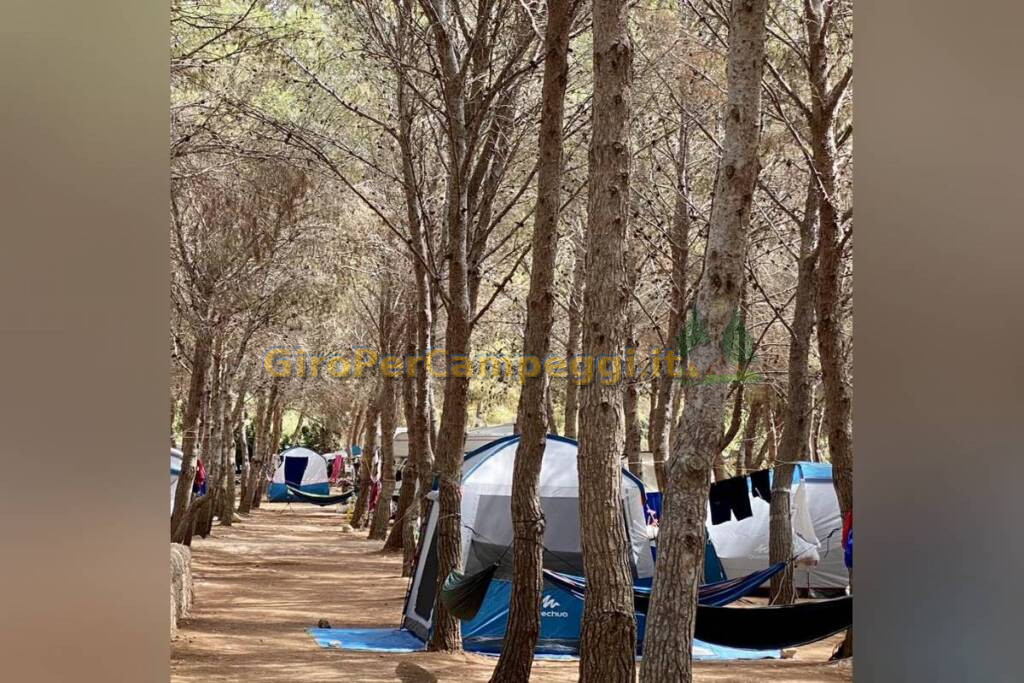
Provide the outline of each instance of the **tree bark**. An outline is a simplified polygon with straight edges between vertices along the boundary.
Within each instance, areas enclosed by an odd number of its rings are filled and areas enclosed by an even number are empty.
[[[395,488],[394,443],[394,435],[396,427],[396,410],[395,379],[384,376],[381,381],[381,492],[376,509],[371,511],[372,514],[368,539],[373,540],[386,540],[391,514],[391,503]]]
[[[207,470],[207,493],[211,498],[211,502],[195,520],[195,532],[203,538],[207,537],[212,529],[214,515],[221,499],[220,492],[224,479],[223,454],[222,450],[224,402],[226,393],[222,353],[223,337],[218,335],[214,343],[211,374],[212,378],[206,417],[209,423],[208,432],[207,449],[204,453]]]
[[[368,522],[372,513],[368,508],[374,453],[377,449],[377,425],[379,414],[379,396],[375,395],[368,406],[364,423],[365,435],[359,473],[360,487],[351,517],[351,526],[356,529],[362,528],[364,521]]]
[[[196,470],[196,447],[198,432],[198,423],[205,386],[206,374],[212,348],[212,335],[202,330],[196,337],[191,362],[191,374],[188,397],[184,410],[182,426],[182,465],[175,492],[174,509],[170,518],[170,532],[173,537],[189,506]]]
[[[817,256],[814,243],[818,219],[818,201],[813,176],[808,188],[803,220],[800,226],[800,245],[798,261],[798,273],[789,351],[787,402],[779,448],[781,462],[776,462],[773,475],[770,509],[769,555],[771,563],[786,562],[786,569],[772,577],[770,587],[771,604],[792,604],[796,596],[793,578],[793,539],[791,515],[791,486],[795,461],[804,459],[809,425],[810,391],[808,361],[814,321],[815,268]]]
[[[836,170],[835,111],[845,86],[838,83],[829,88],[828,37],[832,13],[822,0],[809,0],[805,4],[805,22],[808,39],[808,72],[811,92],[810,139],[819,200],[819,259],[817,275],[816,308],[818,327],[818,346],[824,393],[824,422],[833,469],[833,480],[842,516],[853,509],[852,472],[851,397],[843,366],[842,298],[841,294],[842,248],[839,211],[836,203]],[[840,649],[840,656],[852,656],[852,627]]]
[[[675,445],[669,472],[669,483],[659,538],[659,554],[645,641],[645,651],[641,679],[644,683],[692,681],[692,650],[697,590],[702,574],[705,537],[705,519],[711,468],[720,448],[727,383],[713,378],[736,372],[735,363],[723,353],[724,334],[736,314],[742,292],[748,223],[759,166],[757,154],[762,73],[764,67],[766,0],[732,3],[729,41],[727,99],[724,112],[724,141],[714,192],[704,273],[696,292],[695,312],[708,334],[686,354],[697,375],[687,380],[686,401],[681,421],[681,437]]]
[[[418,478],[415,459],[408,452],[403,468],[396,519],[385,542],[384,550],[388,552],[403,551],[403,561],[402,576],[411,576],[415,555],[415,532],[418,508],[416,493]],[[415,381],[408,372],[404,372],[401,383],[403,415],[411,443],[412,427],[415,421],[416,411]],[[416,352],[416,311],[415,300],[408,307],[405,325],[405,355],[407,359],[415,358]]]
[[[658,389],[652,410],[650,429],[652,435],[649,439],[658,487],[664,496],[668,486],[667,473],[670,450],[668,424],[674,421],[673,396],[674,378],[681,360],[678,352],[684,307],[689,250],[690,215],[689,210],[689,182],[688,175],[690,115],[686,109],[689,98],[691,80],[693,76],[691,68],[684,64],[678,77],[680,102],[678,138],[675,164],[677,191],[674,202],[671,239],[672,268],[669,291],[669,316],[665,354],[659,373]],[[670,421],[669,409],[673,410]]]
[[[514,535],[513,556],[515,570],[510,598],[508,623],[499,661],[491,678],[492,683],[529,681],[540,624],[544,516],[539,495],[539,482],[549,420],[554,421],[550,405],[549,382],[542,363],[537,376],[525,376],[517,410],[517,423],[522,430],[516,453],[513,474],[511,509]],[[576,0],[548,0],[548,15],[545,36],[545,59],[542,92],[542,110],[539,131],[537,197],[532,245],[532,261],[523,349],[524,356],[543,360],[548,357],[553,319],[554,292],[553,287],[557,247],[562,167],[564,100],[567,81],[569,34]]]
[[[240,452],[244,462],[248,460],[248,448],[245,437],[244,410],[246,395],[252,372],[252,365],[248,365],[238,388],[238,393],[230,417],[233,439],[233,448],[228,446],[229,455],[224,504],[220,519],[221,526],[232,526],[234,519],[234,509],[236,493],[235,480],[235,451]]]
[[[581,324],[584,288],[586,277],[586,236],[576,240],[575,256],[568,310],[568,333],[565,351],[567,362],[571,362],[578,353],[581,335]],[[578,432],[578,416],[580,384],[571,375],[567,376],[563,431],[566,437],[576,439]]]
[[[587,277],[583,315],[583,353],[593,358],[623,359],[624,314],[629,301],[625,285],[625,240],[628,233],[630,154],[629,126],[632,82],[632,45],[628,30],[628,3],[624,0],[593,0],[593,43],[594,89],[589,174]],[[618,383],[605,384],[596,379],[584,385],[581,392],[579,465],[581,534],[584,569],[588,584],[581,629],[580,680],[633,681],[635,676],[636,632],[628,545],[620,496],[621,476],[620,461],[624,443],[622,390]]]

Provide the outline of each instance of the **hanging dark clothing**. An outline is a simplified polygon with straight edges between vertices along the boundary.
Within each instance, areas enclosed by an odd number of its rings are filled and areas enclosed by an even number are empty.
[[[729,521],[731,517],[731,509],[729,501],[725,492],[720,482],[711,483],[709,495],[709,500],[712,524],[715,525]]]
[[[729,486],[729,497],[731,509],[737,520],[741,520],[752,516],[752,513],[746,475],[728,479],[723,482]]]
[[[747,486],[747,480],[746,476],[739,476],[713,483],[710,488],[709,495],[709,501],[711,508],[711,516],[713,525],[729,521],[733,513],[738,521],[752,516],[751,508]]]
[[[770,471],[766,469],[749,474],[754,495],[759,497],[766,502],[770,503],[771,499],[771,492]]]

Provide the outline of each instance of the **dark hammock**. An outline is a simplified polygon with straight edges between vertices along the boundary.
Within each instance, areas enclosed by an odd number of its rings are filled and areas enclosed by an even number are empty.
[[[740,577],[702,585],[698,589],[698,601],[700,605],[719,606],[726,605],[750,593],[784,568],[785,563],[777,563],[765,569]],[[543,569],[544,576],[553,584],[567,590],[580,599],[584,599],[586,582],[584,578]],[[648,613],[651,587],[634,585],[634,607],[637,612]]]
[[[327,495],[304,492],[297,488],[287,485],[288,492],[295,498],[301,501],[315,504],[321,506],[325,506],[343,503],[347,502],[354,494],[354,490],[350,490],[341,494]]]
[[[499,565],[496,563],[483,570],[469,576],[457,571],[453,571],[447,576],[441,591],[441,600],[448,612],[460,619],[467,620],[474,618],[479,611],[491,581]]]
[[[852,595],[834,599],[777,606],[742,608],[732,608],[698,605],[694,637],[713,644],[744,649],[777,649],[794,647],[817,641],[849,628],[852,623]]]

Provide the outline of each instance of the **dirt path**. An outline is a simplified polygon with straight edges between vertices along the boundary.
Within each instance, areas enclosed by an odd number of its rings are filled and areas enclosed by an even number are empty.
[[[486,682],[497,660],[479,655],[379,654],[320,649],[305,631],[324,617],[335,627],[397,627],[408,583],[400,577],[400,557],[379,553],[382,543],[366,541],[365,532],[339,533],[340,514],[306,505],[266,504],[232,528],[215,527],[213,537],[193,541],[193,566],[196,600],[192,616],[181,621],[179,634],[171,643],[171,680],[176,682],[243,681],[248,683],[342,681],[424,683],[430,681]],[[793,660],[772,661],[697,663],[697,681],[852,681],[852,667],[825,662],[837,639],[800,649]],[[567,682],[577,680],[576,662],[536,662],[533,681]]]

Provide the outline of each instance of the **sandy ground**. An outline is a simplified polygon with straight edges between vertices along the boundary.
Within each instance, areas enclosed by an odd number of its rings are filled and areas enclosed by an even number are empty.
[[[381,543],[366,541],[364,532],[340,533],[341,517],[334,508],[266,503],[232,528],[215,527],[213,537],[193,541],[193,568],[196,600],[191,616],[181,621],[178,635],[171,641],[171,680],[176,682],[239,681],[251,682],[388,681],[423,683],[430,681],[486,682],[497,660],[479,655],[381,654],[320,649],[305,630],[325,618],[334,627],[397,627],[408,581],[400,577],[400,556],[380,554]],[[701,662],[696,664],[697,681],[852,681],[852,666],[826,662],[839,637],[797,650],[793,659],[734,662]],[[577,681],[576,662],[536,662],[531,680],[558,682]]]

